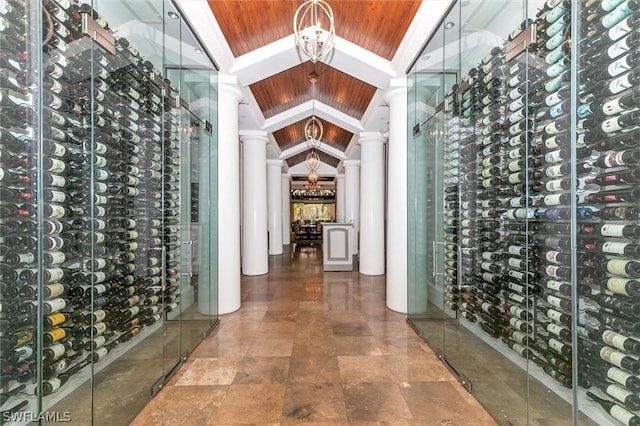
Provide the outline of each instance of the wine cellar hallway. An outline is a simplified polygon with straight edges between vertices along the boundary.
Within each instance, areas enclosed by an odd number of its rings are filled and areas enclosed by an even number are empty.
[[[242,276],[242,309],[221,317],[221,326],[200,344],[168,384],[134,420],[133,425],[295,424],[304,423],[342,425],[368,423],[438,425],[447,424],[480,426],[496,424],[469,393],[463,389],[427,346],[406,323],[406,316],[385,308],[385,276],[362,276],[356,272],[322,272],[321,248],[299,247],[292,252],[269,258],[270,274],[254,277]]]

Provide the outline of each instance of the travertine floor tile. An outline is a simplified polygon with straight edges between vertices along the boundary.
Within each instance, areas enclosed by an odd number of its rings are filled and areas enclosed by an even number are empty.
[[[145,408],[134,421],[135,426],[243,425],[424,426],[487,426],[496,424],[473,398],[458,384],[432,351],[406,323],[406,316],[385,308],[385,278],[360,276],[357,272],[322,272],[320,251],[307,247],[292,254],[270,257],[270,274],[254,277],[243,277],[241,310],[220,317],[221,325],[199,345],[166,386]]]

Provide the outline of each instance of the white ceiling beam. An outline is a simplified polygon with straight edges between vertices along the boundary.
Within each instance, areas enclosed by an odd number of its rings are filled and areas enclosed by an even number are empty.
[[[311,116],[315,111],[315,115],[352,133],[358,133],[363,130],[362,126],[358,120],[330,106],[316,100],[311,100],[289,109],[265,120],[262,129],[269,132],[273,132]]]
[[[304,161],[289,168],[289,174],[292,176],[306,176],[310,173]],[[320,176],[334,176],[337,172],[336,168],[321,161],[318,168],[317,173]]]
[[[252,84],[305,62],[309,59],[301,57],[299,50],[295,43],[295,38],[292,34],[236,58],[230,69],[230,73],[236,74],[242,85],[248,86]],[[336,36],[335,47],[331,54],[321,61],[330,66],[378,88],[385,88],[388,84],[388,79],[396,76],[393,69],[391,62],[343,38]]]
[[[301,141],[294,146],[280,153],[280,159],[285,160],[303,152],[311,148],[306,141]],[[345,153],[323,142],[321,142],[315,147],[320,151],[333,157],[339,160],[345,160],[346,158]]]

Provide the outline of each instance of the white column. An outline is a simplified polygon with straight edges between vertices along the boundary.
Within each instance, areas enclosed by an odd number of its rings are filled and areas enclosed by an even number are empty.
[[[345,213],[345,174],[338,174],[336,177],[336,223],[344,223]]]
[[[290,206],[290,198],[291,194],[290,179],[290,175],[283,174],[281,178],[282,182],[282,228],[283,244],[288,246],[291,242],[290,238],[291,236],[291,229]]]
[[[352,254],[358,254],[359,242],[359,219],[360,197],[360,160],[347,160],[343,162],[345,170],[345,204],[344,223],[353,223],[352,234]]]
[[[407,178],[407,79],[392,79],[385,99],[389,106],[389,138],[388,161],[388,201],[387,224],[387,244],[388,252],[394,255],[387,257],[387,270],[386,303],[388,308],[401,313],[407,313]]]
[[[244,131],[239,135],[243,144],[242,155],[242,180],[243,184],[242,201],[242,272],[245,275],[262,275],[268,273],[267,211],[267,174],[266,145],[268,141],[267,133],[262,131]],[[221,125],[225,123],[221,121]]]
[[[238,121],[238,106],[243,96],[235,76],[218,75],[218,122],[225,124],[218,126],[218,171],[218,194],[217,204],[218,214],[218,314],[224,314],[236,311],[240,308],[241,300],[240,259],[240,167]]]
[[[366,275],[381,275],[385,274],[384,203],[385,186],[384,153],[384,147],[385,137],[379,133],[361,133],[359,143],[361,147],[361,168],[360,173],[361,177],[360,202],[360,273]]]
[[[268,189],[267,196],[268,227],[269,235],[269,255],[281,255],[283,252],[283,234],[282,187],[281,179],[282,173],[282,160],[276,159],[269,159],[267,162],[267,185]]]

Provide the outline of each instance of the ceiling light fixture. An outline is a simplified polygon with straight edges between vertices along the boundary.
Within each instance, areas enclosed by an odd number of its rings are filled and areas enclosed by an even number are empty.
[[[451,21],[450,21],[446,23],[445,22],[444,28],[446,29],[450,29],[454,27],[455,25],[455,23]]]
[[[174,20],[180,19],[180,17],[177,13],[173,11],[169,11],[168,13],[167,11],[168,16],[172,19],[176,19]]]
[[[316,172],[320,164],[320,159],[315,149],[319,146],[323,133],[323,124],[315,115],[315,84],[318,80],[318,74],[314,72],[308,75],[308,80],[312,85],[312,117],[305,123],[304,130],[307,145],[311,148],[306,157],[306,164],[310,172]]]
[[[323,0],[308,0],[299,6],[295,13],[293,23],[296,43],[302,52],[314,63],[325,57],[332,51],[335,41],[335,25],[333,11],[327,2]],[[328,26],[328,30],[322,27],[323,23]],[[321,20],[321,14],[326,16]]]

